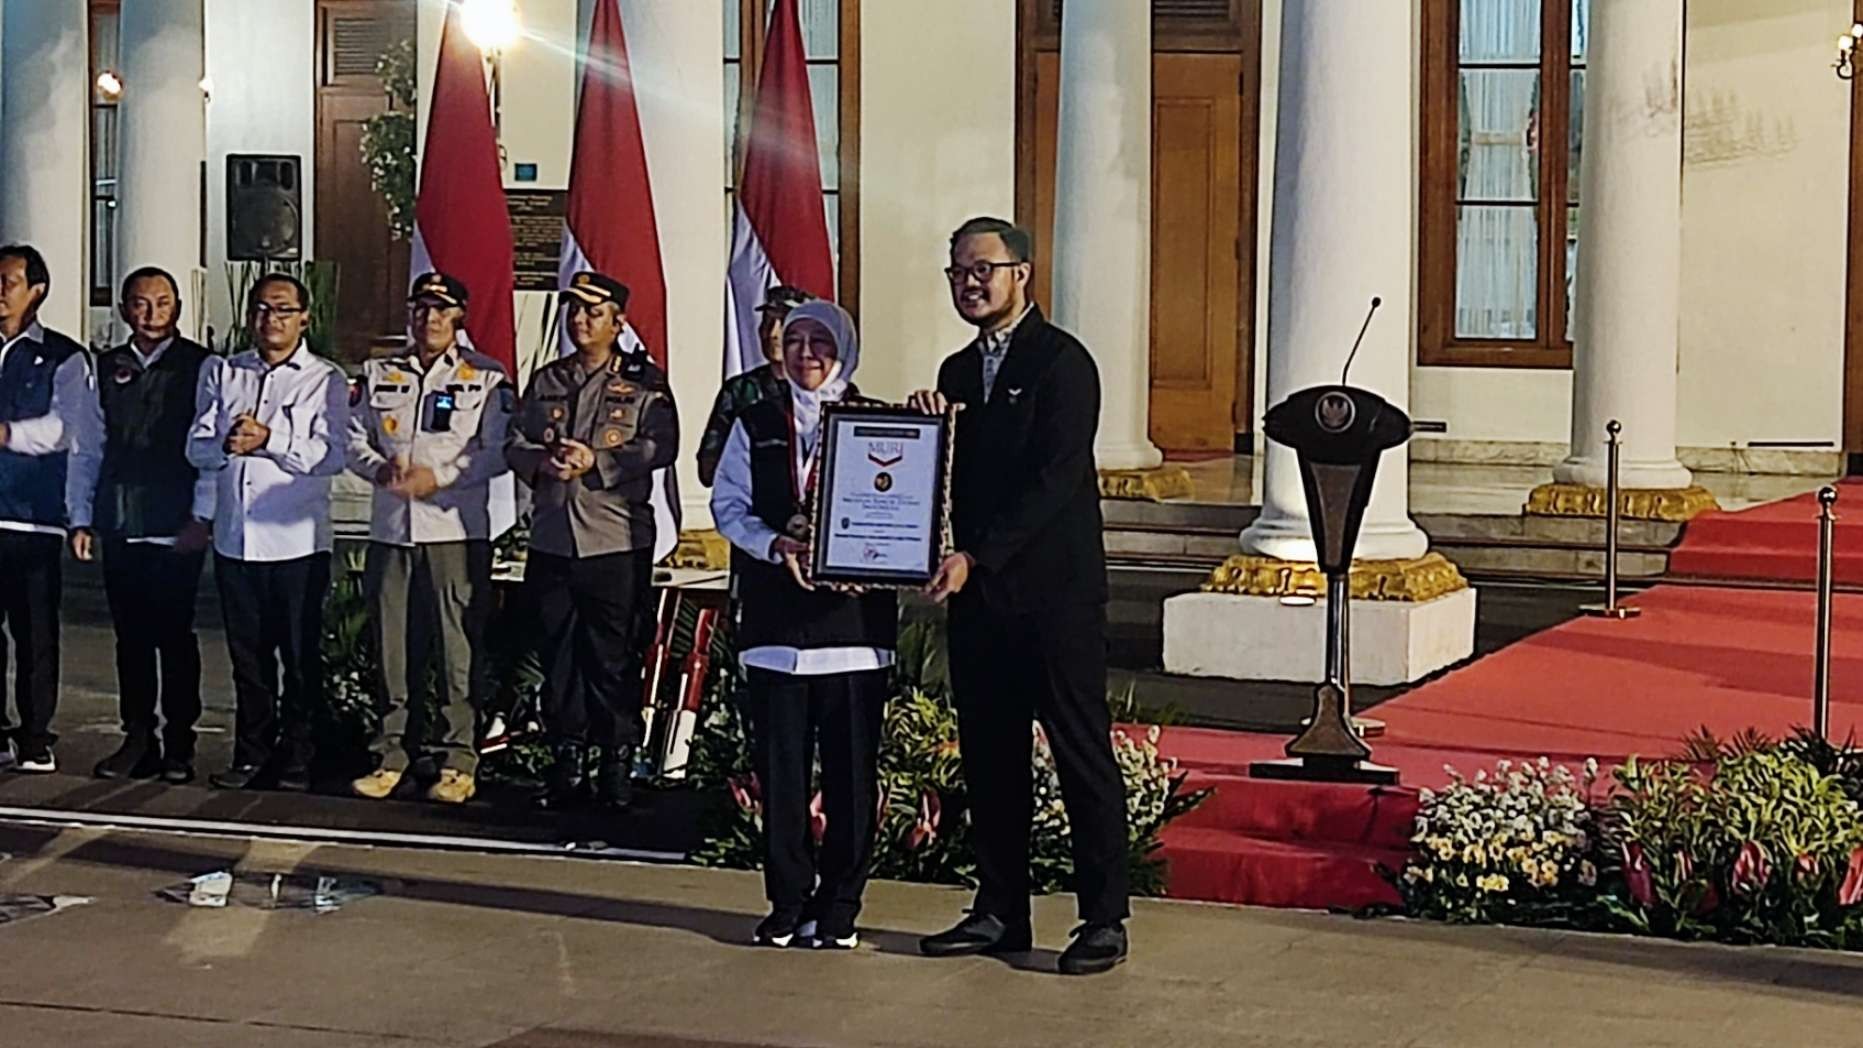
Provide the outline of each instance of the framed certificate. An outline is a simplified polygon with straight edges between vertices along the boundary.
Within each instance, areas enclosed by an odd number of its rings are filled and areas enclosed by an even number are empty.
[[[919,587],[930,581],[950,547],[949,505],[953,430],[951,415],[927,415],[906,407],[868,404],[830,404],[823,409],[821,441],[810,513],[811,553],[808,573],[812,582],[887,587]]]

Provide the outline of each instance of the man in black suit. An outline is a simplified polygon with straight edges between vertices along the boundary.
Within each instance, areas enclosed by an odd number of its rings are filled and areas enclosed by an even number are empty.
[[[1100,404],[1099,378],[1092,357],[1075,337],[1048,323],[1028,297],[1031,246],[1028,233],[1001,219],[976,218],[953,233],[947,276],[957,312],[979,331],[977,340],[942,363],[937,389],[913,394],[914,406],[933,413],[958,404],[952,507],[956,551],[945,559],[927,591],[937,601],[950,600],[950,660],[980,885],[971,915],[950,930],[922,940],[922,951],[933,956],[1029,951],[1029,844],[1032,810],[1031,719],[1040,720],[1053,753],[1070,824],[1081,924],[1059,962],[1062,973],[1083,974],[1109,970],[1127,954],[1128,840],[1123,782],[1111,748],[1105,665],[1106,578],[1094,443]]]
[[[106,594],[115,630],[120,713],[125,737],[119,748],[95,767],[95,775],[108,779],[161,777],[173,785],[192,781],[196,722],[201,712],[201,657],[194,627],[196,598],[216,502],[213,478],[203,479],[185,455],[200,373],[210,354],[200,345],[178,334],[182,305],[176,279],[160,268],[146,267],[130,273],[123,283],[120,312],[131,333],[128,342],[105,353],[99,360],[99,398],[106,427],[102,447],[80,448],[77,453],[99,459],[94,488],[73,500],[71,546],[75,558],[90,562],[101,547]]]

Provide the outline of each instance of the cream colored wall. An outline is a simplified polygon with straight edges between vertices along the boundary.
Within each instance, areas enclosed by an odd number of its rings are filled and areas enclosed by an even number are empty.
[[[226,238],[225,157],[230,153],[294,154],[301,157],[302,242],[308,257],[314,257],[316,28],[314,0],[205,0],[205,64],[213,89],[206,113],[207,154],[206,309],[217,332],[238,316],[227,298],[225,274]]]
[[[905,3],[900,0],[864,0],[861,21],[861,327],[863,351],[859,382],[864,392],[891,399],[934,382],[938,363],[971,336],[953,312],[941,268],[946,264],[949,232],[968,217],[984,213],[1013,218],[1015,199],[1015,5],[1008,0],[941,0],[936,4]]]
[[[1752,440],[1841,440],[1844,300],[1851,90],[1830,71],[1835,36],[1851,23],[1851,0],[1689,0],[1688,17],[1683,203],[1683,272],[1678,444],[1719,448]]]
[[[1835,35],[1850,24],[1850,0],[1691,0],[1687,7],[1680,352],[1678,364],[1678,445],[1727,448],[1755,441],[1840,441],[1850,91],[1830,73]],[[1413,374],[1413,415],[1450,422],[1449,440],[1565,442],[1569,439],[1571,378],[1568,372],[1418,367]]]

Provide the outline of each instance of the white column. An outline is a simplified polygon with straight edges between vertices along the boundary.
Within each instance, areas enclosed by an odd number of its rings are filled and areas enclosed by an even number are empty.
[[[79,0],[36,2],[7,1],[0,9],[0,127],[0,173],[0,240],[32,244],[46,256],[53,288],[39,315],[45,324],[82,340],[89,287],[87,236],[91,181],[88,163],[89,98],[87,5]]]
[[[1271,245],[1267,399],[1271,406],[1303,387],[1337,383],[1372,297],[1383,299],[1350,372],[1350,384],[1372,390],[1400,408],[1407,408],[1413,324],[1416,117],[1413,103],[1416,32],[1411,3],[1367,0],[1343,6],[1329,0],[1287,0],[1283,8]],[[1241,534],[1245,551],[1288,560],[1313,561],[1315,554],[1296,457],[1290,449],[1268,441],[1262,515]],[[1407,514],[1407,451],[1401,447],[1384,454],[1356,549],[1358,559],[1406,559],[1423,555],[1429,542]]]
[[[1055,323],[1083,337],[1097,360],[1102,386],[1102,406],[1096,450],[1099,467],[1110,469],[1153,468],[1163,457],[1148,438],[1151,219],[1151,17],[1149,5],[1128,0],[1069,0],[1062,13],[1053,260],[1053,307]]]
[[[125,86],[119,109],[119,171],[116,268],[117,278],[140,266],[155,265],[175,274],[185,300],[193,289],[190,275],[200,268],[201,208],[201,166],[205,157],[205,98],[200,84],[204,71],[203,0],[124,0],[121,10],[121,73]],[[197,318],[205,303],[189,302],[189,315]]]
[[[698,482],[694,450],[720,379],[721,300],[729,239],[719,179],[725,168],[723,77],[723,15],[720,3],[658,0],[620,0],[647,155],[667,288],[669,376],[682,424],[682,448],[678,464],[685,529],[709,527],[709,491]]]
[[[1580,178],[1580,262],[1576,276],[1572,444],[1570,455],[1555,470],[1556,481],[1602,486],[1606,483],[1605,427],[1612,418],[1623,422],[1620,482],[1624,487],[1672,489],[1689,486],[1692,477],[1675,453],[1680,254],[1682,1],[1676,0],[1594,3],[1584,95],[1584,156]]]

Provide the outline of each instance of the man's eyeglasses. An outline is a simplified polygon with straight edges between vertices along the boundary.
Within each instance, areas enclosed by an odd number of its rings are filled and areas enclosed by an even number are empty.
[[[254,304],[251,308],[252,315],[261,318],[271,317],[288,318],[303,314],[307,312],[306,308],[291,306],[275,306],[262,302]]]
[[[986,261],[979,261],[966,266],[951,265],[945,268],[944,273],[951,284],[962,284],[967,278],[973,279],[980,284],[989,283],[996,269],[1016,267],[1024,263],[1017,261],[998,262]]]

